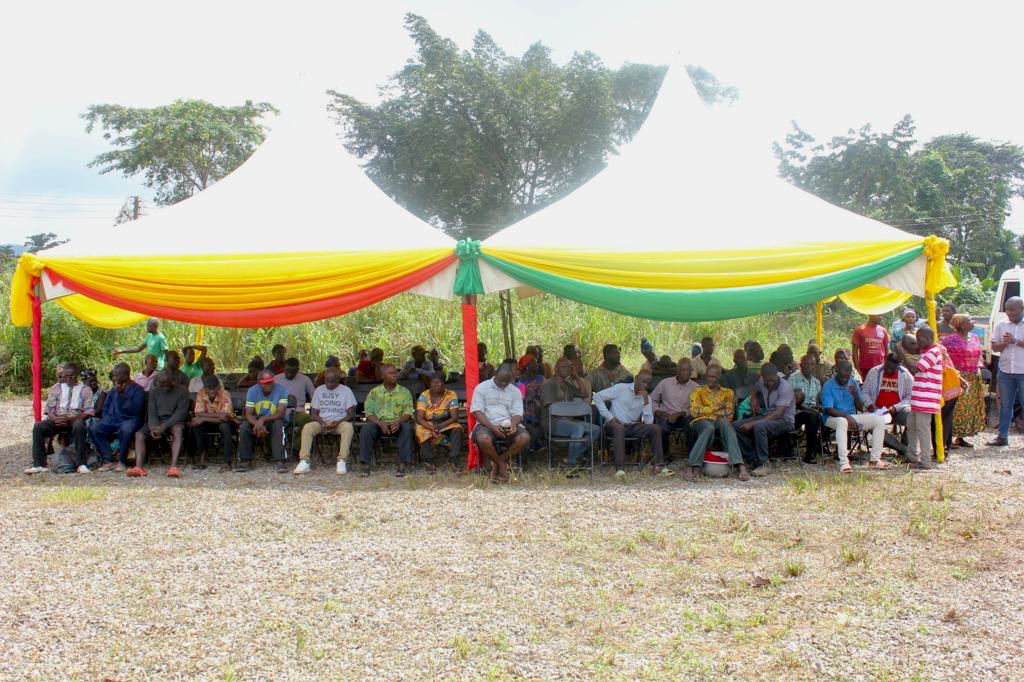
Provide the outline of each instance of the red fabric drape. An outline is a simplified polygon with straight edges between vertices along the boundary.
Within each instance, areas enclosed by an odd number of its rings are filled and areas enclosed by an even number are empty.
[[[442,271],[455,261],[455,255],[450,255],[433,264],[391,280],[360,290],[322,299],[272,307],[252,309],[205,310],[185,309],[148,302],[131,301],[97,291],[47,268],[45,271],[52,281],[63,283],[67,287],[92,299],[120,308],[165,319],[223,327],[257,328],[295,324],[333,317],[357,310],[417,286]]]
[[[476,296],[466,296],[462,305],[462,315],[464,350],[467,416],[468,426],[471,435],[476,421],[470,411],[473,391],[479,382],[479,363],[477,345],[477,323]],[[467,460],[467,469],[472,470],[480,465],[479,454],[477,447],[470,438]]]
[[[31,346],[32,356],[32,390],[34,417],[39,422],[42,418],[42,364],[41,331],[42,312],[38,289],[39,279],[35,277],[33,281]]]

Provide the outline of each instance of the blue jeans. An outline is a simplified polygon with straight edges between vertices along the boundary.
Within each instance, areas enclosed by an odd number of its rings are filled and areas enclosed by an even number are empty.
[[[568,449],[568,461],[570,466],[574,466],[580,458],[589,452],[590,447],[600,436],[600,427],[583,421],[564,418],[558,418],[551,425],[552,435],[561,438],[589,438],[590,443],[584,442],[570,443]]]
[[[120,442],[119,451],[119,461],[125,465],[127,461],[127,453],[134,440],[134,435],[141,425],[140,421],[133,419],[127,419],[117,424],[113,424],[101,421],[90,424],[89,432],[97,451],[101,464],[111,462],[113,457],[111,443],[114,438],[118,438]]]
[[[1014,398],[1019,400],[1024,410],[1024,374],[1019,373],[1013,374],[999,371],[997,375],[997,381],[1000,404],[999,430],[999,437],[1004,439],[1008,438],[1009,428],[1012,420],[1014,403]]]

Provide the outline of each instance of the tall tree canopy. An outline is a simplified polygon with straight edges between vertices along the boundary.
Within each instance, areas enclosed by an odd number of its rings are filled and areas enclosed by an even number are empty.
[[[591,52],[576,53],[564,66],[554,63],[548,48],[536,42],[520,57],[509,56],[485,31],[477,32],[472,48],[461,52],[454,42],[438,35],[424,18],[409,13],[404,23],[416,46],[416,55],[380,89],[384,98],[376,107],[334,90],[331,108],[346,131],[346,148],[366,161],[366,172],[390,196],[417,215],[445,229],[451,236],[483,238],[570,192],[598,172],[618,146],[632,138],[649,113],[666,69],[657,65],[627,64],[615,71],[608,68]],[[698,66],[690,71],[706,101],[731,101],[737,94]]]
[[[774,145],[781,176],[794,184],[840,206],[918,234],[937,234],[951,241],[950,259],[981,274],[994,267],[997,272],[1013,266],[1022,257],[1015,235],[1004,227],[1013,196],[1024,196],[1024,149],[1015,144],[987,142],[967,134],[941,135],[918,147],[913,120],[908,114],[888,132],[876,133],[868,125],[822,144],[796,124],[783,143]]]
[[[92,105],[83,116],[89,133],[98,125],[115,149],[99,155],[88,165],[101,168],[100,173],[121,172],[127,177],[143,172],[146,186],[155,190],[155,203],[162,205],[173,204],[203,190],[232,171],[247,159],[264,138],[264,129],[258,122],[264,114],[277,112],[269,103],[246,101],[242,106],[222,107],[201,100],[178,100],[170,105],[152,108],[132,108],[110,104]]]

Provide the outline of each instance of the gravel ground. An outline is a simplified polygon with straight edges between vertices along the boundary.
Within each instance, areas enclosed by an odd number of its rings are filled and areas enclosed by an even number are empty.
[[[267,465],[247,475],[188,471],[181,481],[167,479],[159,463],[143,481],[112,474],[22,476],[30,460],[30,405],[22,400],[0,403],[0,570],[8,577],[0,589],[0,677],[7,679],[360,679],[667,679],[1022,680],[1023,594],[1024,442],[1014,435],[1010,449],[958,451],[936,473],[863,472],[842,478],[823,467],[784,467],[766,479],[751,482],[659,480],[633,473],[623,485],[601,475],[593,482],[524,475],[515,485],[495,488],[476,476],[412,476],[398,481],[385,468],[368,479],[335,476],[331,466],[317,466],[306,478],[275,474]]]

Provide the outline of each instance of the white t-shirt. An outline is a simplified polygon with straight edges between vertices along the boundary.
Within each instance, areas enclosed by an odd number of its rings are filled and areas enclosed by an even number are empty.
[[[356,406],[357,402],[351,389],[343,384],[339,384],[335,389],[331,390],[325,385],[321,385],[314,390],[311,407],[318,410],[321,419],[325,421],[339,421],[347,416],[348,409]]]

